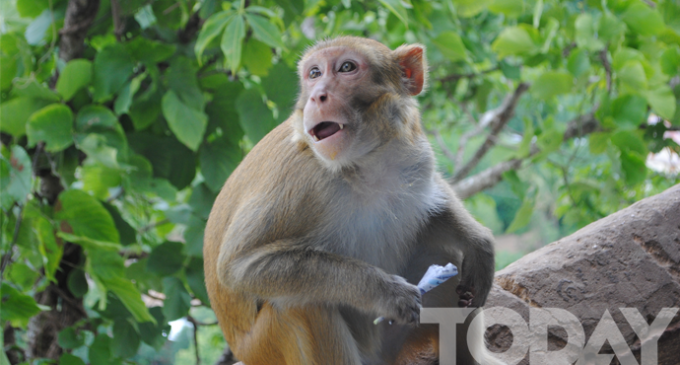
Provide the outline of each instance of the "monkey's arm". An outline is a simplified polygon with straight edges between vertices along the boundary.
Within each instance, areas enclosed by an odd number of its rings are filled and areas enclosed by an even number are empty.
[[[460,275],[460,283],[457,289],[459,297],[459,307],[480,307],[484,305],[487,296],[492,286],[495,268],[494,251],[494,239],[491,231],[475,220],[468,212],[447,183],[441,179],[440,183],[448,196],[447,208],[432,220],[430,228],[441,233],[436,233],[437,236],[444,235],[450,237],[441,248],[446,251],[458,250],[462,255],[462,262],[458,268]]]
[[[231,259],[219,260],[218,267],[222,274],[222,283],[237,291],[251,294],[259,299],[267,300],[282,305],[303,305],[307,303],[325,303],[349,305],[368,312],[377,313],[400,323],[418,323],[421,299],[419,290],[399,276],[390,275],[379,269],[362,261],[303,246],[293,240],[280,240],[237,255]]]

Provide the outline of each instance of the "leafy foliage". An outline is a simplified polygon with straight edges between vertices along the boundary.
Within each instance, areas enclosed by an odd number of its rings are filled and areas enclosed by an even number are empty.
[[[481,147],[493,122],[486,119],[522,81],[532,86],[514,107],[513,116],[467,177],[512,158],[525,162],[522,168],[505,172],[501,183],[465,202],[478,219],[499,233],[542,229],[537,221],[552,226],[559,237],[676,183],[679,177],[647,168],[647,154],[680,149],[665,132],[680,128],[680,5],[675,1],[607,0],[603,1],[513,0],[383,0],[376,2],[349,0],[180,0],[102,0],[95,20],[86,31],[83,52],[65,61],[60,40],[75,31],[65,27],[68,0],[7,0],[0,5],[0,108],[1,124],[0,184],[2,277],[0,318],[25,339],[31,317],[52,310],[34,299],[48,286],[58,284],[84,305],[86,316],[59,331],[58,343],[66,352],[57,360],[64,364],[117,364],[163,353],[169,321],[197,314],[210,303],[203,283],[202,242],[206,220],[218,191],[250,148],[291,113],[298,91],[295,63],[302,51],[317,40],[342,34],[374,37],[392,48],[415,41],[426,45],[430,68],[429,90],[420,97],[425,128],[441,138],[432,138],[443,172],[450,177]],[[83,250],[75,265],[62,266],[71,246]],[[594,113],[598,127],[588,129],[574,121]],[[224,347],[217,334],[210,348]],[[503,265],[514,255],[502,254]]]

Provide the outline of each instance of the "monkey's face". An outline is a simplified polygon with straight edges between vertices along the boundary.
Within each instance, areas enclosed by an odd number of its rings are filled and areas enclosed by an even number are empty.
[[[363,156],[409,129],[406,124],[419,122],[419,118],[409,117],[418,110],[411,97],[420,93],[423,87],[426,67],[423,54],[425,49],[419,45],[404,45],[393,51],[381,43],[368,39],[352,37],[341,37],[333,40],[323,41],[306,53],[298,65],[301,82],[301,92],[297,107],[303,117],[296,123],[297,137],[303,138],[321,160],[332,169],[353,164]]]
[[[304,102],[302,123],[305,137],[310,145],[322,159],[341,162],[351,157],[348,153],[353,150],[352,146],[361,122],[357,116],[356,107],[352,104],[358,89],[369,82],[370,76],[370,69],[369,60],[359,52],[342,46],[334,46],[319,50],[306,57],[300,66],[303,92],[301,103]]]

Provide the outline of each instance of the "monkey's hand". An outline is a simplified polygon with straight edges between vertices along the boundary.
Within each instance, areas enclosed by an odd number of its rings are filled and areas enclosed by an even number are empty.
[[[463,260],[461,272],[461,279],[456,290],[459,297],[458,307],[479,307],[483,306],[493,283],[494,269],[493,241],[489,240],[481,240],[475,245],[469,245],[468,251]]]
[[[421,294],[419,288],[409,283],[402,277],[395,275],[389,275],[385,283],[385,288],[378,302],[377,312],[385,318],[399,324],[418,324],[420,315],[421,303]]]

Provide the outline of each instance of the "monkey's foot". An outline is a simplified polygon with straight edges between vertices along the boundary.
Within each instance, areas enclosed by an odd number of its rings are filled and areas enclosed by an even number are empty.
[[[469,286],[464,285],[460,285],[456,288],[456,292],[459,296],[458,306],[461,307],[466,308],[471,305],[474,298],[474,288]]]

